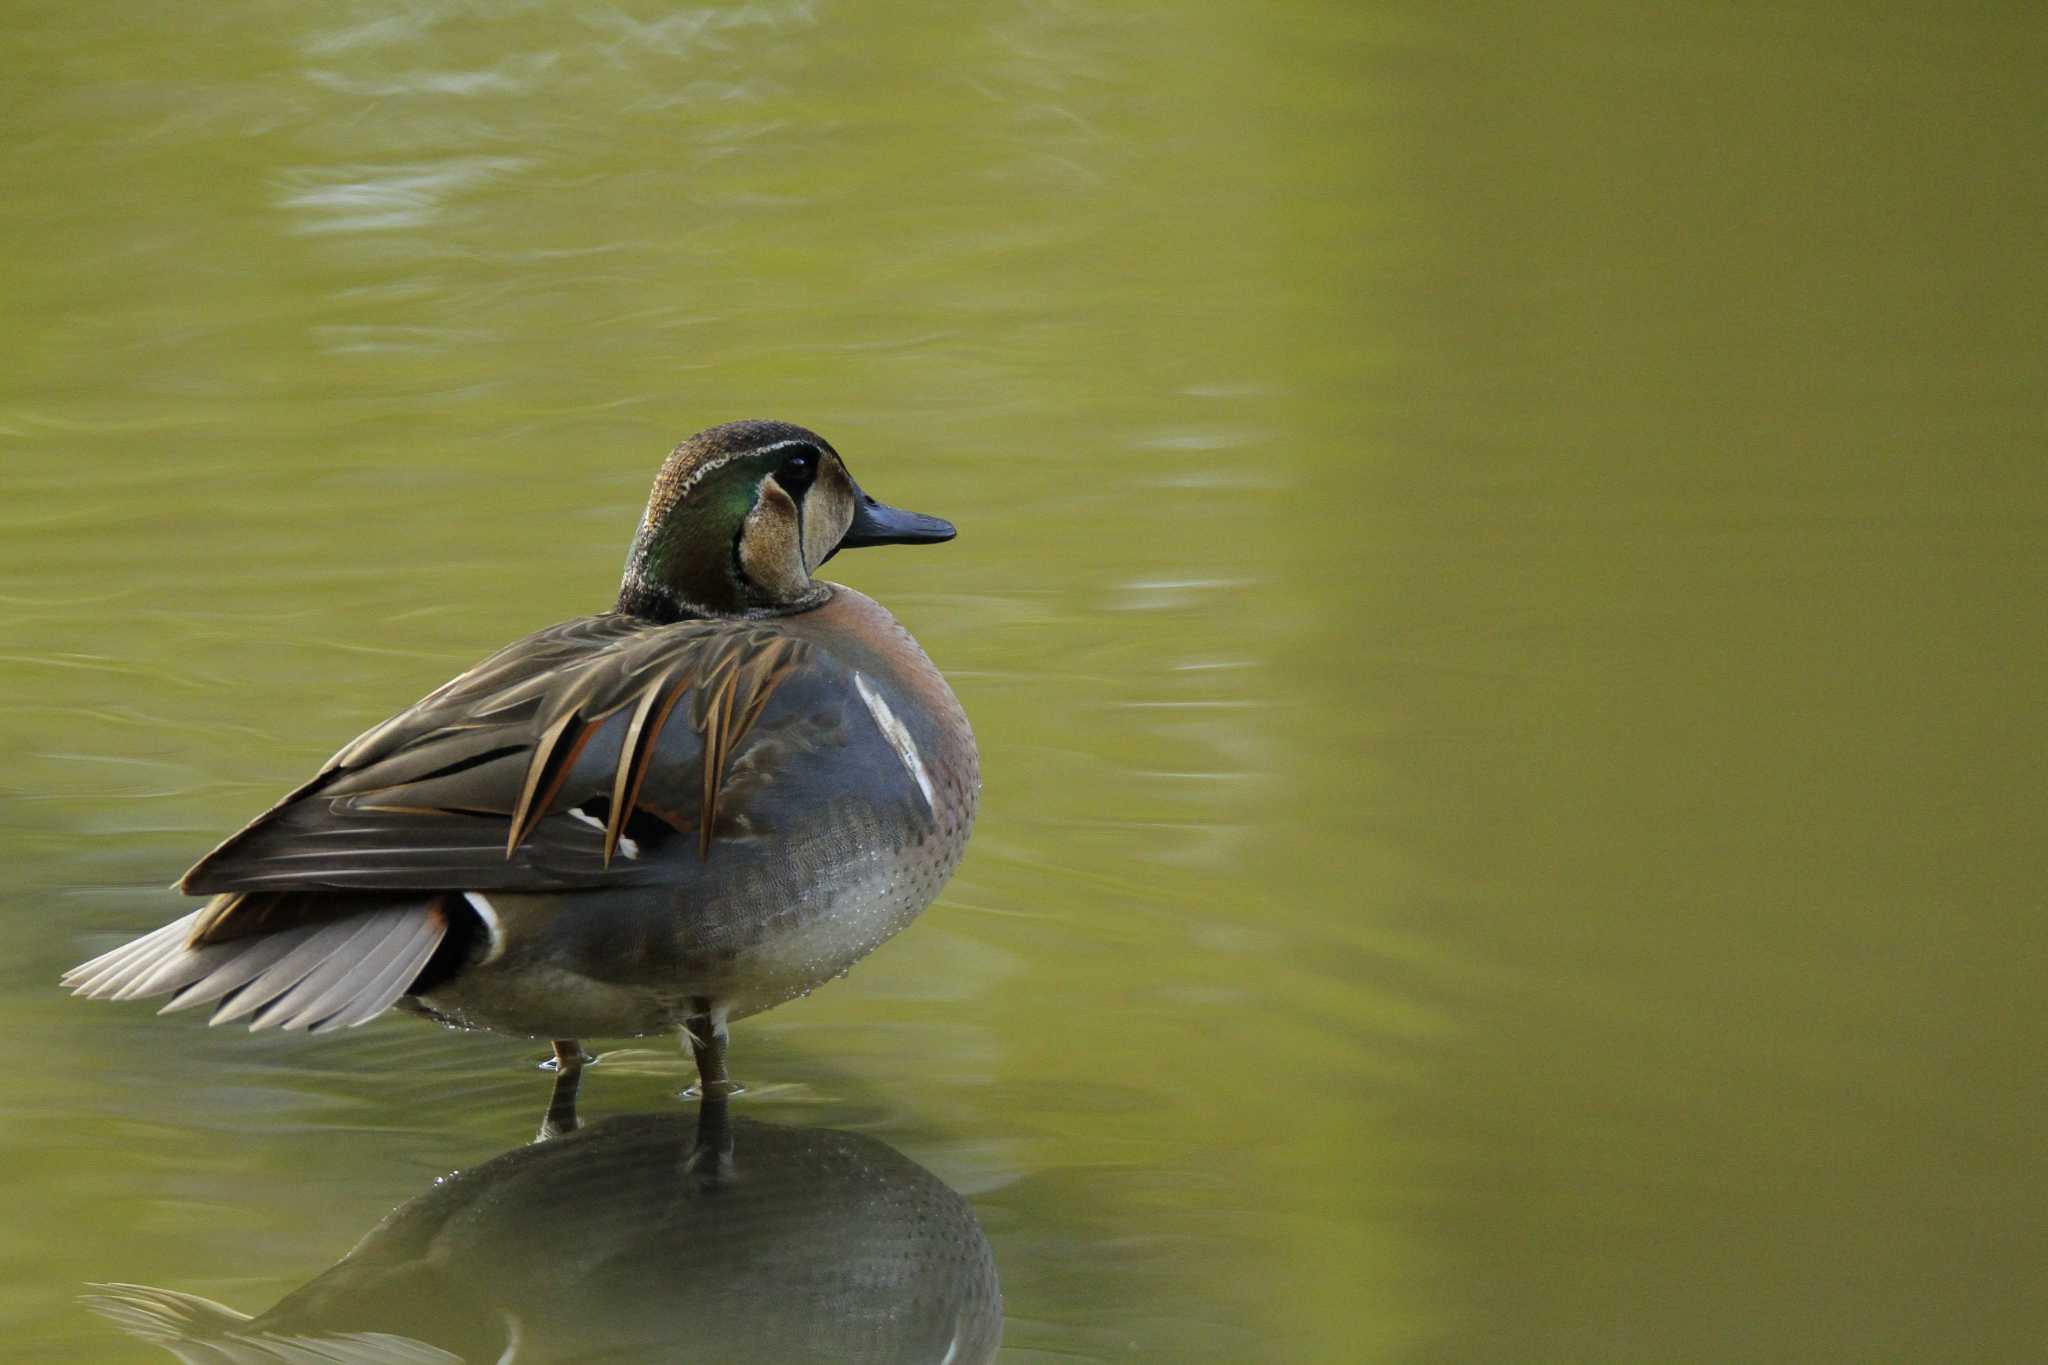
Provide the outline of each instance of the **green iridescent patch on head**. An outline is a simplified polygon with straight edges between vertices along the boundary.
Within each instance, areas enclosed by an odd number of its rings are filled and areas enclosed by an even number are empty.
[[[713,467],[697,469],[669,506],[659,511],[658,518],[643,525],[629,560],[628,575],[639,579],[644,586],[696,610],[721,614],[740,611],[749,605],[737,566],[737,545],[747,520],[760,498],[761,482],[774,470],[776,454],[744,454],[725,457]]]

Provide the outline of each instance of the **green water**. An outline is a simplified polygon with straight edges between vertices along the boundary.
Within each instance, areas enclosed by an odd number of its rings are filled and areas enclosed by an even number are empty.
[[[834,4],[813,0],[691,7],[226,0],[211,5],[8,4],[0,272],[0,1020],[12,1056],[0,1136],[0,1339],[10,1360],[158,1360],[77,1303],[87,1281],[136,1281],[259,1311],[327,1269],[392,1209],[529,1140],[547,1095],[534,1046],[389,1018],[339,1038],[258,1036],[61,994],[60,970],[183,910],[167,883],[349,737],[517,634],[607,604],[648,477],[679,435],[742,415],[816,426],[878,495],[958,522],[954,545],[844,556],[832,570],[892,607],[949,673],[981,736],[986,785],[974,846],[942,901],[843,982],[735,1030],[747,1120],[871,1136],[967,1198],[993,1246],[1006,1302],[1005,1362],[2037,1360],[2048,1332],[2043,663],[2048,23],[2038,6]],[[680,1054],[618,1042],[582,1087],[590,1118],[679,1110]]]

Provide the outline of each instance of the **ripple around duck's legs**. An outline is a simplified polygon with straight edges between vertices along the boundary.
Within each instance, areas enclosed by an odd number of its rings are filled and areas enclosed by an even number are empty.
[[[584,1051],[578,1039],[553,1039],[553,1055],[541,1061],[538,1065],[540,1069],[559,1072],[564,1069],[585,1065],[594,1065],[598,1059],[595,1055]]]

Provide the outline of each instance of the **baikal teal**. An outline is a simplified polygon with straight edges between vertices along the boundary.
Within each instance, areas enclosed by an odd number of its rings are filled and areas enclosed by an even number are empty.
[[[169,998],[166,1011],[214,1003],[213,1021],[315,1031],[358,1025],[397,1005],[459,1026],[553,1039],[562,1065],[583,1057],[577,1038],[683,1031],[707,1094],[727,1093],[727,1023],[799,996],[847,970],[931,903],[961,858],[974,818],[980,771],[971,726],[949,686],[912,637],[874,600],[813,576],[841,548],[950,540],[949,523],[882,505],[863,492],[822,437],[786,422],[739,422],[708,429],[677,446],[658,475],[613,610],[556,624],[511,645],[344,747],[319,773],[191,868],[180,889],[212,898],[203,908],[70,971],[65,984],[93,999]]]

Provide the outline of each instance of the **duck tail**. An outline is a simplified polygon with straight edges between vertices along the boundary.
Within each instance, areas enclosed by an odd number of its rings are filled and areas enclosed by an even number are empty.
[[[223,899],[72,969],[61,980],[76,996],[122,1000],[170,995],[160,1014],[218,1001],[210,1022],[215,1025],[246,1017],[251,1030],[273,1027],[314,1032],[362,1024],[390,1007],[414,982],[448,932],[449,918],[438,897],[383,902],[346,914],[292,923],[230,939],[194,944],[195,935],[219,919]]]

